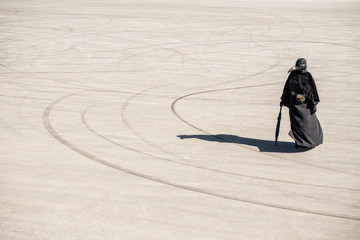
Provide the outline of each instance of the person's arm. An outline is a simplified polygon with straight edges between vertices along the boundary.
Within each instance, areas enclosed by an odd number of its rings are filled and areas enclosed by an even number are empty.
[[[311,88],[312,94],[312,98],[315,103],[317,104],[321,101],[320,100],[317,89],[314,78],[313,78],[311,74],[309,72],[310,78],[310,83],[309,81]]]
[[[314,114],[317,110],[317,105],[320,101],[320,100],[317,89],[315,82],[311,74],[309,72],[310,79],[309,77],[309,82],[311,89],[311,97],[310,102],[311,100],[310,106],[310,110],[311,114]]]
[[[289,82],[293,74],[291,73],[290,73],[284,86],[283,91],[281,98],[280,106],[288,106],[289,104],[290,92],[291,92],[289,84]]]

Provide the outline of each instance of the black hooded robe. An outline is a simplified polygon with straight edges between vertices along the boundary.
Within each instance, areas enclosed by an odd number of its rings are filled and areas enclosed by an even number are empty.
[[[310,73],[306,71],[296,70],[290,73],[283,90],[283,93],[281,99],[283,104],[289,108],[289,112],[291,125],[291,129],[289,135],[295,140],[296,146],[305,147],[314,147],[323,143],[323,133],[322,128],[316,114],[316,106],[320,101],[314,79]],[[297,101],[297,94],[304,94],[306,100],[302,103]]]

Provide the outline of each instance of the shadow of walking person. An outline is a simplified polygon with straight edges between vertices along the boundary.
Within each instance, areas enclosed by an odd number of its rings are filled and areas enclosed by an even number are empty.
[[[232,143],[237,144],[257,147],[260,152],[268,152],[287,153],[291,153],[306,152],[312,148],[295,148],[295,144],[291,142],[286,142],[278,141],[277,146],[274,145],[274,141],[257,139],[241,137],[235,135],[221,134],[216,135],[177,135],[181,139],[188,139],[193,138],[202,140],[206,141],[210,141],[224,143]]]

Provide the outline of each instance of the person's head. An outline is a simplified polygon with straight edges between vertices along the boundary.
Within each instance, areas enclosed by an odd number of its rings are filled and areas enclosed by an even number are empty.
[[[300,71],[304,73],[307,72],[307,62],[305,58],[299,58],[296,62],[294,67],[293,65],[293,67],[289,69],[288,73],[292,72],[293,71]]]
[[[302,58],[300,58],[296,61],[295,66],[300,70],[306,70],[307,68],[307,63],[306,59]]]

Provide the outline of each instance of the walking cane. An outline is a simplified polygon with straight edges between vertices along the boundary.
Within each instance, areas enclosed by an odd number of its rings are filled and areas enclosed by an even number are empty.
[[[278,139],[280,128],[281,116],[282,106],[280,107],[280,111],[278,115],[276,128],[275,135],[275,147],[277,144]]]

